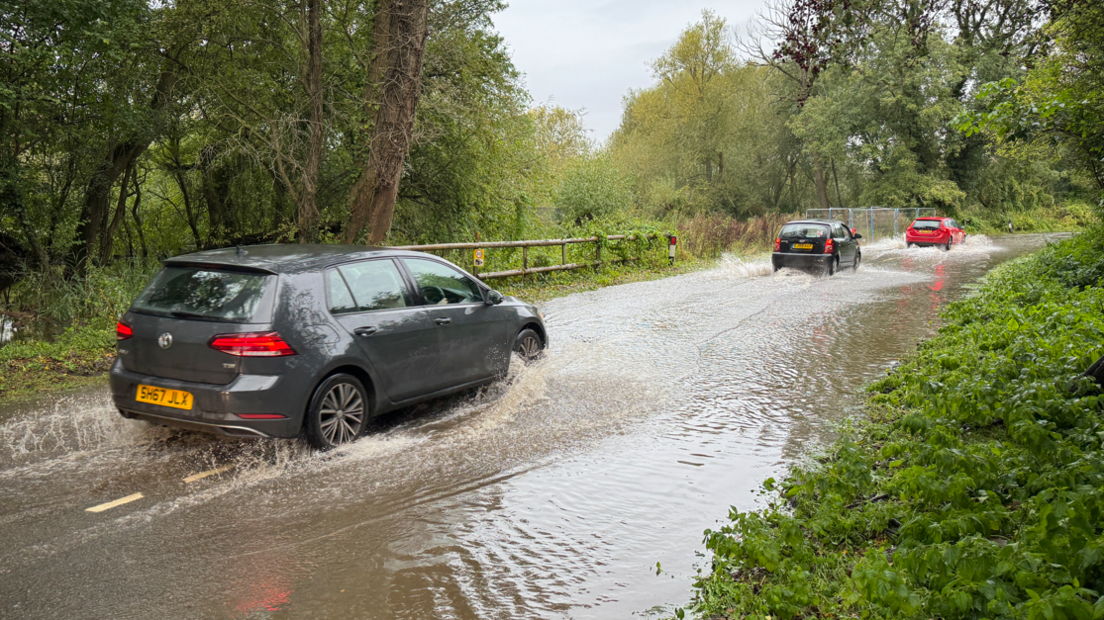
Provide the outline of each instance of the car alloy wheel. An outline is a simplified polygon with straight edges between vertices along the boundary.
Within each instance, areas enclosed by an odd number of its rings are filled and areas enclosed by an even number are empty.
[[[354,441],[363,430],[368,412],[368,403],[363,385],[356,377],[346,374],[338,374],[330,377],[319,386],[311,403],[305,427],[306,440],[316,448],[324,450]]]
[[[539,335],[533,329],[525,329],[520,332],[515,342],[514,350],[526,363],[537,359],[543,354],[544,345]]]

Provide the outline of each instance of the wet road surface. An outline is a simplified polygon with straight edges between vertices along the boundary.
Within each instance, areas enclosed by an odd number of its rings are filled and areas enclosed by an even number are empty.
[[[731,260],[710,271],[584,293],[548,302],[544,310],[553,345],[545,359],[480,392],[435,402],[379,420],[368,437],[337,451],[317,455],[292,442],[240,442],[150,426],[118,417],[104,388],[0,411],[0,618],[622,618],[653,615],[688,600],[704,529],[724,519],[730,505],[754,509],[757,485],[830,438],[833,422],[860,410],[863,386],[935,329],[939,308],[964,294],[989,268],[1044,244],[1045,235],[971,240],[947,254],[934,249],[906,250],[890,239],[865,246],[863,268],[828,279]]]

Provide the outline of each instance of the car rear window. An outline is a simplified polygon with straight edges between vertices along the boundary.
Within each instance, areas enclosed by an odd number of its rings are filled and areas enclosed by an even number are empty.
[[[940,228],[941,224],[941,220],[917,220],[913,222],[912,227],[915,230],[935,230]]]
[[[811,224],[787,224],[783,226],[780,235],[780,239],[816,238],[814,239],[825,238],[828,236],[829,229],[827,225]]]
[[[232,322],[249,322],[257,320],[262,311],[271,307],[276,276],[272,275],[175,266],[164,268],[141,294],[131,307],[133,311],[183,318],[194,318]]]

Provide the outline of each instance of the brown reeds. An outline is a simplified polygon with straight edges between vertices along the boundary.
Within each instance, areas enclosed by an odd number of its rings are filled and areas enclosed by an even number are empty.
[[[783,224],[790,220],[799,219],[802,215],[794,213],[769,213],[762,216],[742,220],[721,214],[699,215],[679,221],[677,227],[681,235],[679,243],[683,250],[694,256],[704,258],[713,258],[724,252],[740,250],[757,250],[770,251],[773,240]]]

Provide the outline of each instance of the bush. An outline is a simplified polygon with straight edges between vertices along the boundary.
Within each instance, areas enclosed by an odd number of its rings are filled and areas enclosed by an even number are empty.
[[[557,193],[555,201],[559,212],[560,220],[565,223],[581,223],[585,221],[605,218],[617,214],[629,213],[633,202],[633,190],[629,179],[617,169],[610,157],[604,153],[580,159],[568,170]]]
[[[712,570],[697,581],[695,609],[705,617],[1034,618],[1104,618],[1104,402],[1099,385],[1081,375],[1104,350],[1104,230],[1097,228],[996,269],[973,296],[950,305],[944,314],[946,325],[891,375],[872,386],[868,420],[847,429],[816,465],[795,467],[784,483],[763,485],[772,502],[762,513],[732,511],[730,524],[705,534],[706,547],[713,552]]]

